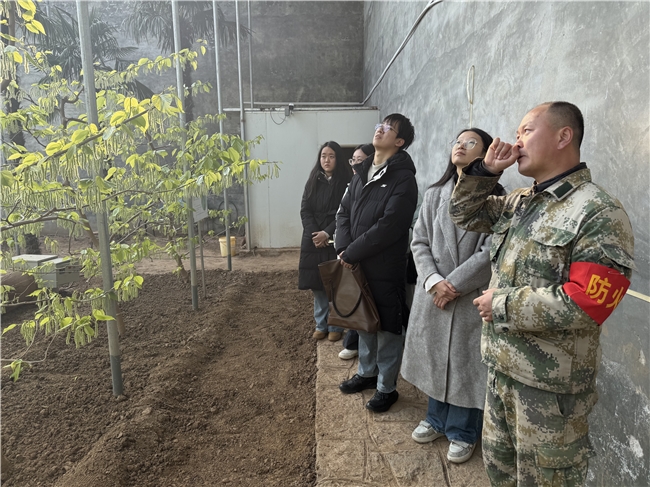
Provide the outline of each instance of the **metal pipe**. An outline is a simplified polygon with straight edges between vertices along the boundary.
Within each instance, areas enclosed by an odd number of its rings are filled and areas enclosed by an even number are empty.
[[[363,111],[376,110],[376,107],[356,106],[358,107],[338,107],[340,108],[331,107],[315,108],[317,107],[309,108],[295,108],[292,112],[296,112],[303,111],[301,112],[318,111],[322,112],[333,111]],[[267,112],[269,113],[274,112],[279,113],[283,113],[284,111],[269,109],[265,109],[255,108],[253,109],[247,108],[244,110],[248,113],[263,113]],[[222,113],[231,113],[240,112],[240,108],[225,108]]]
[[[241,56],[240,25],[238,0],[235,0],[236,29],[237,41],[238,76],[239,90],[240,114],[240,133],[242,141],[245,141],[245,113],[243,97],[243,84],[242,79]],[[252,240],[250,230],[250,214],[249,201],[248,180],[249,176],[248,171],[248,166],[244,164],[244,201],[246,221],[245,226],[245,232],[248,251],[252,249]]]
[[[360,102],[256,102],[255,104],[258,106],[287,106],[291,104],[295,107],[302,106],[364,106],[364,104]]]
[[[203,298],[205,299],[207,295],[206,290],[205,276],[204,253],[203,249],[202,228],[202,224],[204,220],[200,220],[198,223],[198,233],[199,239],[200,255],[202,275],[202,280]]]
[[[186,200],[188,204],[187,217],[189,247],[190,259],[190,266],[192,305],[194,310],[198,310],[198,293],[197,280],[195,238],[192,202],[190,195],[186,192]],[[176,60],[177,95],[183,105],[183,111],[179,111],[179,118],[180,126],[184,129],[186,125],[184,88],[183,79],[183,67],[179,58],[177,55]],[[172,12],[174,43],[174,49],[177,54],[181,49],[181,40],[179,18],[178,0],[172,0]],[[189,171],[189,165],[186,161],[185,166],[185,171]],[[181,144],[185,144],[184,136]]]
[[[99,127],[94,76],[93,58],[88,9],[88,1],[76,0],[80,41],[81,56],[88,122]],[[102,274],[103,290],[107,295],[113,291],[113,279],[108,226],[108,220],[105,202],[103,202],[97,216],[99,242]],[[113,391],[114,396],[119,396],[123,394],[123,385],[121,369],[121,363],[118,328],[115,320],[106,321]],[[116,302],[107,296],[106,301],[107,307],[107,315],[116,317]]]
[[[215,40],[215,58],[216,70],[217,96],[218,112],[219,114],[223,113],[222,109],[221,86],[220,79],[219,34],[218,17],[217,13],[218,9],[216,0],[213,0],[213,17]],[[229,216],[227,212],[228,206],[228,201],[227,188],[224,187],[223,193],[224,203],[224,210],[226,213],[224,220],[227,252],[227,267],[229,271],[232,271],[232,263],[231,250]],[[219,119],[219,131],[222,135],[224,131],[223,124],[223,120]]]
[[[247,2],[248,25],[249,39],[248,47],[249,53],[249,76],[250,98],[250,108],[254,108],[253,85],[253,71],[252,50],[252,46],[253,38],[251,34],[252,33],[251,8],[251,1],[249,0]]]
[[[379,77],[379,78],[362,103],[365,104],[370,98],[385,76],[389,69],[402,51],[416,30],[419,24],[430,9],[443,1],[444,0],[430,0],[418,17],[403,41]]]

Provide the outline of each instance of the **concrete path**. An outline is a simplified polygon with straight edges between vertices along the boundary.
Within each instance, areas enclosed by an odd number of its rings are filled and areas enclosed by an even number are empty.
[[[414,387],[400,378],[397,387],[400,396],[398,401],[387,413],[375,414],[365,409],[365,404],[374,394],[375,390],[367,390],[357,394],[345,395],[338,390],[338,383],[355,375],[357,368],[357,359],[345,361],[338,358],[338,354],[342,347],[342,341],[333,343],[321,339],[318,344],[318,368],[316,386],[316,467],[318,487],[489,487],[489,482],[485,473],[479,444],[471,460],[459,466],[448,462],[446,456],[449,443],[445,438],[423,445],[415,443],[410,436],[412,431],[426,415],[426,397]]]

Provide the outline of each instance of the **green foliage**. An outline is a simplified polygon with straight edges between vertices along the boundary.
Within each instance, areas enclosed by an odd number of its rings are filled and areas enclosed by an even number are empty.
[[[52,66],[60,66],[62,76],[70,81],[80,79],[82,66],[78,23],[76,17],[53,3],[50,7],[50,15],[37,10],[35,17],[42,25],[48,35],[39,35],[28,31],[27,40],[36,45],[40,52],[46,53],[48,64]],[[121,47],[117,39],[118,29],[101,18],[97,8],[91,7],[89,13],[89,24],[93,58],[95,68],[105,70],[118,69],[120,64],[136,51],[136,47]],[[113,61],[113,66],[109,65],[109,61]]]
[[[130,11],[124,22],[124,27],[137,43],[150,39],[155,39],[160,49],[168,52],[174,49],[171,1],[165,0],[145,1],[132,2],[130,6]],[[213,16],[213,1],[179,1],[179,8],[181,43],[183,47],[189,46],[201,39],[212,41],[214,37]],[[217,6],[217,13],[220,35],[219,44],[225,47],[233,44],[236,39],[236,23],[226,20],[221,8]],[[243,37],[249,34],[248,29],[240,25],[240,32]]]
[[[211,132],[221,115],[210,115],[196,119],[183,128],[178,122],[183,105],[172,87],[141,100],[124,91],[124,87],[146,74],[162,74],[176,65],[177,58],[184,65],[196,69],[200,54],[188,49],[154,59],[142,59],[122,70],[96,71],[98,124],[89,124],[82,102],[84,86],[76,79],[70,79],[60,65],[52,65],[50,57],[22,40],[0,34],[0,72],[4,80],[14,79],[17,65],[47,73],[47,78],[24,90],[16,83],[9,95],[20,99],[24,106],[13,112],[1,111],[0,126],[4,132],[19,126],[31,134],[40,148],[36,151],[10,141],[2,145],[0,156],[7,162],[0,173],[1,194],[0,243],[10,251],[23,241],[25,233],[40,235],[45,222],[52,222],[69,231],[71,238],[92,232],[87,214],[107,211],[114,282],[113,290],[92,289],[64,297],[50,289],[41,288],[32,294],[38,308],[33,320],[7,326],[2,333],[18,328],[29,345],[38,334],[66,333],[66,340],[80,346],[96,337],[98,323],[114,319],[106,314],[110,300],[125,301],[136,298],[145,281],[135,270],[136,263],[161,249],[147,236],[145,229],[157,231],[168,238],[167,252],[177,257],[187,243],[187,202],[210,193],[219,193],[236,182],[245,184],[277,175],[277,165],[250,159],[250,148],[260,140],[245,141],[234,135]],[[101,255],[89,247],[73,257],[87,279],[101,275]],[[31,0],[18,0],[23,24],[28,31],[42,35]],[[74,117],[60,117],[61,124],[50,123],[67,107],[82,113]],[[12,377],[18,378],[24,361],[12,361]],[[196,82],[187,92],[205,92],[210,86]],[[11,266],[10,252],[3,252],[0,262],[5,269]],[[2,308],[10,304],[6,300],[10,290],[2,286]],[[2,2],[0,9],[7,10],[7,2]],[[249,179],[244,179],[247,166]]]
[[[12,372],[10,378],[14,380],[15,381],[17,381],[22,370],[23,365],[26,363],[22,359],[18,359],[13,361],[9,364],[3,367],[4,368],[11,368]]]

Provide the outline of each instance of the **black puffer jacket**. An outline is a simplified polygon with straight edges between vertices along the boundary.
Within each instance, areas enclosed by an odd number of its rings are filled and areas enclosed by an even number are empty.
[[[409,230],[417,204],[418,193],[415,175],[416,169],[408,153],[400,151],[388,160],[388,164],[377,173],[371,183],[366,182],[368,170],[374,159],[374,155],[365,160],[361,168],[353,178],[338,210],[335,245],[337,253],[344,251],[343,259],[350,263],[360,263],[368,282],[379,312],[382,330],[400,334],[408,319],[408,312],[405,303],[405,283]]]
[[[330,260],[336,259],[336,255],[333,245],[322,248],[315,248],[312,239],[312,233],[323,230],[332,237],[336,227],[336,214],[342,197],[347,187],[347,182],[334,179],[328,181],[324,174],[320,174],[311,195],[307,198],[304,192],[300,211],[303,228],[299,266],[299,289],[305,289],[324,290],[318,269],[318,264]]]

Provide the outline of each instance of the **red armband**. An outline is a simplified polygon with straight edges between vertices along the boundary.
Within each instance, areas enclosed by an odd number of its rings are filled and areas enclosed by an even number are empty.
[[[630,282],[625,276],[615,269],[595,263],[585,262],[576,262],[571,265],[569,271],[569,281],[563,285],[563,290],[575,303],[599,325],[604,322],[618,305],[629,287]]]

